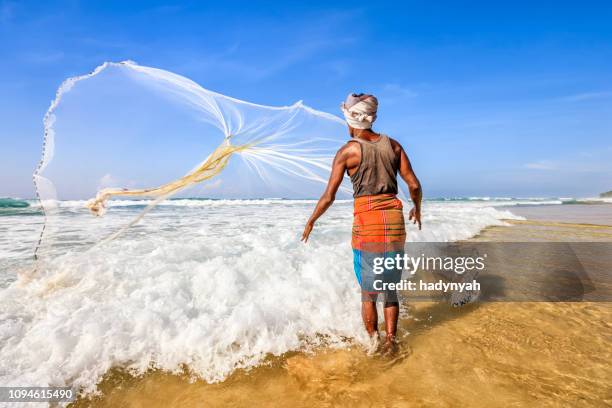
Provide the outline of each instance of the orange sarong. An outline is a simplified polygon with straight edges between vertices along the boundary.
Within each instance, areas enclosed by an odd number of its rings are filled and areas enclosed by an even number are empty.
[[[392,256],[398,253],[403,253],[406,236],[402,202],[393,194],[382,194],[378,195],[357,197],[354,202],[354,219],[352,233],[352,245],[354,257],[354,264],[355,272],[358,282],[362,285],[362,274],[370,275],[369,259],[378,256]]]
[[[402,202],[393,194],[380,194],[382,195],[364,196],[355,198],[354,205],[354,220],[352,232],[352,245],[353,249],[362,250],[367,250],[371,248],[388,248],[392,250],[398,247],[402,248],[405,242],[406,236]]]

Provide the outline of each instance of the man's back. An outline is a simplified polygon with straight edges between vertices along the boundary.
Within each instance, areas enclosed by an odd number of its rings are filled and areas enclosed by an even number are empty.
[[[349,173],[353,185],[354,197],[368,196],[382,194],[398,194],[397,175],[399,164],[399,156],[395,152],[390,138],[386,135],[380,134],[375,140],[357,137],[354,137],[349,143],[358,144],[359,163],[353,172]]]

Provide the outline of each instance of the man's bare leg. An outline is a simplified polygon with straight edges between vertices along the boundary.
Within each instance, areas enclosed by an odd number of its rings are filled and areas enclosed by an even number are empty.
[[[363,322],[366,330],[370,336],[378,335],[378,317],[376,305],[376,300],[362,300],[362,307],[361,309]]]
[[[384,347],[384,352],[391,352],[395,350],[396,343],[396,339],[397,325],[399,313],[399,302],[385,302],[384,307],[384,313],[385,327],[386,337]]]

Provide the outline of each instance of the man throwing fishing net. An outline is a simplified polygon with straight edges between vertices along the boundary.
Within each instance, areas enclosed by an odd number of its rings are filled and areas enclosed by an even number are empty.
[[[316,221],[332,204],[345,172],[350,176],[354,192],[354,216],[352,239],[355,273],[362,290],[362,316],[365,328],[371,337],[378,341],[378,318],[376,302],[381,294],[384,298],[384,313],[386,337],[383,350],[390,351],[395,348],[399,306],[396,291],[380,290],[381,282],[397,282],[401,277],[401,270],[385,270],[381,275],[373,271],[372,265],[376,263],[376,258],[394,257],[403,253],[406,236],[402,203],[397,197],[398,192],[397,173],[408,185],[414,206],[409,213],[409,217],[421,230],[421,186],[401,145],[386,135],[374,132],[371,127],[377,116],[378,100],[372,95],[351,93],[341,107],[347,122],[351,139],[336,154],[327,186],[304,229],[302,241],[307,241]]]

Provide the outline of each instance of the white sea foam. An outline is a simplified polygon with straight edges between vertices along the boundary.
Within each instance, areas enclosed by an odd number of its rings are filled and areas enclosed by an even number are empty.
[[[317,200],[300,200],[266,199],[187,199],[162,200],[157,206],[198,207],[203,207],[247,205],[269,205],[274,204],[283,205],[296,204],[315,203]],[[151,204],[154,200],[108,200],[108,207],[143,206]],[[61,208],[85,208],[86,200],[66,200],[59,203]],[[339,202],[351,202],[351,200],[339,200]]]
[[[41,222],[34,217],[0,217],[0,227],[5,232],[0,240],[0,254],[11,262],[0,264],[3,289],[0,289],[0,382],[4,385],[73,385],[91,392],[104,373],[114,366],[124,366],[141,372],[152,366],[175,372],[184,364],[206,381],[220,381],[237,368],[257,366],[269,354],[276,355],[307,347],[323,340],[337,347],[347,346],[346,337],[357,343],[364,341],[359,310],[358,286],[353,275],[350,242],[352,207],[350,202],[337,202],[317,225],[307,246],[299,242],[299,235],[315,202],[298,200],[171,200],[153,211],[146,220],[115,241],[84,254],[78,232],[91,224],[87,211],[77,202],[60,203],[64,210],[59,220],[64,223],[59,243],[72,247],[74,251],[54,258],[34,275],[25,275],[15,282],[15,270],[29,255]],[[504,218],[518,218],[506,210],[492,207],[489,202],[426,202],[424,209],[423,232],[409,225],[409,241],[449,241],[469,238],[486,226],[503,224]],[[124,208],[111,209],[102,220],[110,230],[132,218],[139,209],[128,206],[141,205],[130,201]]]
[[[582,198],[575,200],[578,202],[582,202],[580,203],[587,202],[585,203],[592,202],[611,203],[612,203],[612,197],[592,197],[588,198]]]

